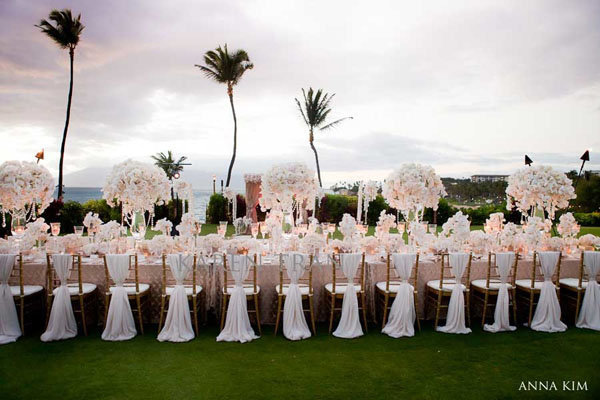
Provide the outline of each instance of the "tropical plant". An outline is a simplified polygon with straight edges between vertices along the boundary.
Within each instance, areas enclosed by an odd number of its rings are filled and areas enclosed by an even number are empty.
[[[330,95],[327,93],[323,94],[323,89],[317,89],[316,95],[311,87],[307,92],[302,88],[304,100],[303,105],[296,97],[295,100],[305,123],[309,129],[309,143],[315,155],[316,166],[320,187],[322,184],[318,154],[314,144],[314,130],[317,129],[324,131],[330,129],[347,119],[351,119],[354,117],[347,117],[341,118],[330,123],[326,123],[331,109],[329,105],[335,94]]]
[[[233,154],[229,165],[226,183],[226,187],[229,187],[231,178],[232,171],[236,156],[237,146],[237,121],[233,98],[233,88],[239,81],[246,71],[253,68],[253,63],[251,63],[248,55],[245,50],[239,49],[232,53],[228,52],[226,43],[223,48],[220,46],[214,50],[207,51],[204,56],[204,61],[206,65],[194,65],[202,70],[207,77],[219,83],[223,83],[227,85],[227,93],[229,97],[233,118],[234,126]]]
[[[79,42],[84,26],[81,22],[81,14],[74,18],[70,9],[58,10],[54,9],[50,13],[48,18],[50,21],[43,19],[36,27],[40,28],[42,32],[52,39],[62,49],[69,49],[70,63],[70,79],[66,117],[63,134],[60,152],[58,188],[58,199],[62,201],[63,191],[63,169],[66,141],[70,119],[71,106],[72,102],[74,51]]]
[[[185,155],[176,160],[175,160],[173,156],[172,151],[168,150],[166,154],[162,152],[156,154],[151,156],[155,161],[155,165],[164,170],[165,173],[170,182],[171,181],[178,178],[180,173],[184,168],[184,161],[188,159]],[[174,201],[174,194],[173,187],[171,187],[171,196]]]

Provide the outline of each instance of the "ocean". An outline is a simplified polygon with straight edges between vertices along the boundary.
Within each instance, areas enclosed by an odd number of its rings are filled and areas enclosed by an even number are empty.
[[[76,201],[80,203],[83,203],[88,200],[93,199],[102,199],[102,193],[101,188],[73,187],[66,187],[64,194],[64,201]],[[200,190],[194,190],[193,212],[203,223],[206,219],[206,210],[212,191]],[[56,192],[54,196],[56,198]]]

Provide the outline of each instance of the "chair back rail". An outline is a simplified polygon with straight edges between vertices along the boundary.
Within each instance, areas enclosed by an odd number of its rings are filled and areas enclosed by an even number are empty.
[[[72,254],[73,262],[68,274],[67,284],[77,284],[79,293],[82,294],[83,290],[82,267],[80,254]],[[51,254],[47,254],[46,258],[47,262],[47,274],[46,278],[47,280],[48,296],[52,296],[54,288],[58,287],[61,283],[54,266]]]
[[[358,268],[353,280],[354,284],[358,280],[361,288],[361,292],[365,290],[365,254],[363,251],[361,258]],[[332,289],[335,294],[336,288],[337,274],[337,270],[341,268],[341,258],[340,254],[333,253],[331,258],[332,262]],[[343,280],[344,278],[343,272],[341,276]]]
[[[496,258],[496,253],[490,252],[488,255],[488,264],[486,278],[486,288],[490,288],[490,281],[495,280],[500,280],[500,275],[497,267]],[[516,281],[518,266],[518,259],[517,254],[515,254],[514,261],[509,273],[507,282],[514,286]]]
[[[392,270],[394,273],[394,277],[400,279],[395,269],[392,265],[391,258],[391,253],[388,253],[386,260],[386,291],[390,291],[390,283],[395,281],[392,275]],[[408,281],[413,287],[416,291],[418,287],[418,276],[419,262],[420,254],[417,252],[415,262],[411,270],[411,274]]]
[[[314,257],[311,253],[309,256],[309,263],[308,267],[298,281],[298,284],[303,285],[307,285],[309,289],[309,293],[313,295],[313,287],[312,283],[313,271],[312,269],[313,265],[313,259]],[[280,254],[279,261],[279,290],[278,294],[281,295],[283,294],[283,285],[290,285],[291,281],[287,274],[285,270],[285,265],[283,261],[284,254]]]
[[[163,253],[162,258],[162,275],[161,284],[162,282],[161,293],[162,295],[166,295],[166,290],[167,286],[174,286],[176,282],[171,269],[167,262],[167,255]],[[192,288],[192,294],[196,296],[196,286],[198,285],[197,278],[197,264],[198,258],[196,254],[194,255],[191,273],[184,279],[183,283],[184,287],[188,287]]]
[[[257,289],[257,257],[256,253],[253,257],[253,261],[249,268],[250,270],[246,279],[242,283],[242,285],[247,287],[252,286],[255,293]],[[231,270],[227,260],[227,254],[223,254],[223,278],[224,288],[229,287],[235,286],[235,280],[231,273],[230,275]]]
[[[539,259],[538,253],[536,250],[533,254],[533,259],[531,271],[531,284],[530,288],[533,289],[535,288],[535,281],[544,281],[544,276],[541,269],[541,263]],[[551,278],[552,282],[558,287],[560,278],[560,274],[562,259],[562,252],[559,252],[559,256],[557,261],[557,265]]]
[[[128,275],[124,282],[124,286],[135,286],[136,292],[139,293],[139,271],[138,258],[137,254],[130,254],[129,259]],[[108,291],[110,287],[115,284],[110,276],[107,264],[106,256],[103,257],[105,272],[106,290]]]
[[[450,280],[454,279],[456,282],[456,277],[455,277],[449,262],[450,253],[444,253],[441,258],[440,269],[439,290],[443,290],[443,284],[444,280]],[[470,252],[466,269],[461,278],[460,283],[464,284],[468,291],[469,290],[470,284],[470,278],[472,258],[472,252]]]

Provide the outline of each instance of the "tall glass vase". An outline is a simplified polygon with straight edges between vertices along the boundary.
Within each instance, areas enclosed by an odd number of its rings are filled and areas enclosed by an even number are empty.
[[[285,239],[290,239],[293,233],[294,223],[294,219],[292,211],[283,211],[282,226],[282,234]]]
[[[132,235],[136,241],[144,239],[146,231],[146,223],[145,216],[143,211],[137,211],[133,213],[132,212],[130,227]]]

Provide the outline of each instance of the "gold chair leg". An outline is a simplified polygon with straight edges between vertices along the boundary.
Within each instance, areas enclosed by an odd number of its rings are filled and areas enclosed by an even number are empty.
[[[106,325],[107,321],[108,313],[110,302],[110,297],[107,293],[107,295],[105,295],[105,301],[104,320],[104,328]]]
[[[254,297],[256,316],[258,329],[259,331],[259,336],[262,336],[262,331],[260,319],[259,307],[258,294],[254,294],[253,297]]]
[[[24,313],[24,296],[21,296],[20,299],[20,318],[21,332],[24,337],[25,334]]]
[[[88,335],[87,328],[85,312],[84,301],[83,295],[79,295],[79,299],[81,312],[82,326],[83,326],[84,336],[86,336]]]
[[[276,323],[274,331],[274,336],[278,335],[277,334],[278,329],[280,320],[281,311],[282,295],[278,295],[278,301],[276,319]]]
[[[529,305],[529,309],[528,324],[529,328],[531,328],[532,319],[533,315],[533,309],[534,297],[534,293],[532,290],[530,293]]]
[[[329,330],[329,334],[331,334],[332,333],[333,325],[334,312],[335,304],[335,296],[333,293],[331,296],[331,309],[330,313]]]
[[[313,305],[313,297],[311,296],[308,297],[310,313],[311,321],[313,332],[314,335],[316,335],[316,328],[314,312]]]
[[[51,311],[52,301],[53,303],[53,297],[49,297],[48,299],[47,297],[46,318],[45,328],[47,328]]]
[[[366,312],[366,295],[364,291],[361,294],[362,311],[364,326],[365,333],[368,332],[368,326]]]
[[[384,329],[385,326],[387,321],[388,306],[389,300],[389,293],[386,292],[384,296],[384,300],[383,313],[381,329]]]
[[[162,295],[161,293],[161,307],[160,311],[159,320],[158,332],[160,333],[162,328],[163,320],[164,316],[165,300],[166,295]]]
[[[194,324],[196,336],[199,332],[198,325],[198,320],[197,301],[197,297],[195,294],[192,298],[194,318]]]
[[[418,330],[420,333],[421,329],[420,320],[418,304],[418,297],[417,293],[414,293],[414,301],[415,313]]]
[[[468,326],[471,327],[471,318],[470,299],[470,292],[467,292],[466,295],[466,309]]]
[[[222,332],[225,322],[226,313],[227,307],[227,296],[228,295],[224,294],[222,300],[222,305],[221,320],[220,329]]]
[[[141,304],[140,300],[140,296],[136,294],[136,301],[137,305],[138,317],[140,327],[140,331],[143,336],[144,333],[143,320]]]
[[[575,324],[577,323],[578,319],[580,306],[581,300],[581,291],[578,290],[577,293],[577,297],[575,315]]]
[[[516,325],[518,324],[517,319],[517,306],[516,293],[516,289],[513,288],[512,293],[512,298],[513,312],[513,316],[514,324]]]
[[[436,307],[436,315],[435,317],[434,328],[437,329],[439,320],[439,316],[441,307],[441,301],[442,295],[441,290],[438,294],[437,302]]]
[[[485,325],[485,321],[486,313],[488,305],[488,297],[489,295],[487,290],[485,293],[483,309],[482,316],[482,320],[481,325],[482,327]]]

